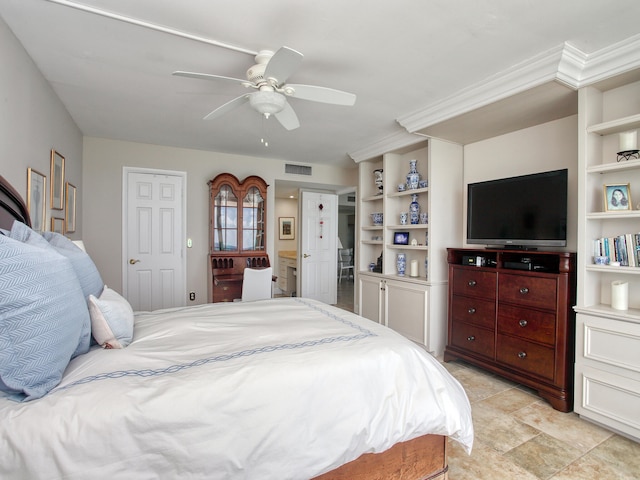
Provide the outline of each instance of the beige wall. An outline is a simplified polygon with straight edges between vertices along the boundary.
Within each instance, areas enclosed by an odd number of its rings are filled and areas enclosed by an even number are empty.
[[[45,175],[50,182],[50,152],[53,148],[65,157],[65,177],[67,181],[76,186],[78,199],[83,194],[82,175],[82,134],[49,84],[45,79],[4,22],[0,18],[0,56],[2,63],[0,70],[0,174],[8,180],[26,200],[27,192],[27,168],[30,167]],[[72,238],[81,239],[83,227],[81,219],[82,206],[78,205],[76,232],[68,234]],[[64,210],[50,210],[50,204],[47,200],[47,212],[46,225],[50,225],[50,216],[61,218],[64,216]],[[47,188],[47,194],[50,194],[50,183]]]
[[[464,146],[464,198],[465,213],[462,219],[463,225],[463,235],[466,239],[466,189],[468,183],[559,169],[568,168],[568,203],[567,250],[574,252],[577,248],[577,181],[578,140],[577,115],[561,119]]]
[[[277,240],[277,216],[289,216],[290,209],[287,205],[276,208],[274,185],[276,180],[297,181],[299,176],[284,173],[284,161],[135,143],[96,138],[85,137],[83,153],[83,179],[85,194],[82,199],[84,210],[84,241],[106,284],[119,291],[122,287],[122,199],[123,167],[137,167],[186,172],[187,237],[192,239],[193,247],[187,250],[187,291],[195,291],[196,297],[195,304],[206,302],[207,271],[206,264],[208,249],[209,195],[207,181],[224,172],[232,173],[241,180],[250,175],[259,175],[270,185],[267,197],[267,253],[274,262],[277,254],[276,248],[283,246]],[[357,168],[343,169],[313,164],[313,182],[348,186],[356,183]]]

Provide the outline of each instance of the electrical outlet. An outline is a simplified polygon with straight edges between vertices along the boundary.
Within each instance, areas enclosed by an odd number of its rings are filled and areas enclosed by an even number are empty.
[[[189,298],[191,301],[195,301],[195,291],[194,293],[193,291],[189,293]]]

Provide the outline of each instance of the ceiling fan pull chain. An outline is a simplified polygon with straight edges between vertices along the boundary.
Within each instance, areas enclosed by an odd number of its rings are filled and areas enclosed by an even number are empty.
[[[266,123],[268,119],[267,117],[263,115],[262,118],[262,122],[261,126],[262,130],[261,143],[265,146],[263,147],[267,147],[269,146],[267,136],[267,127]]]

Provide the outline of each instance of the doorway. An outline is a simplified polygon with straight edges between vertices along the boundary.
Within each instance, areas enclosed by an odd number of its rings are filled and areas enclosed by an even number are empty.
[[[354,289],[355,281],[355,255],[356,251],[355,244],[355,227],[356,223],[355,208],[355,203],[356,195],[355,190],[340,193],[338,199],[338,229],[339,247],[346,249],[350,249],[352,253],[351,260],[353,267],[347,270],[343,270],[342,276],[338,271],[339,279],[337,283],[337,306],[346,310],[354,312],[355,293]]]

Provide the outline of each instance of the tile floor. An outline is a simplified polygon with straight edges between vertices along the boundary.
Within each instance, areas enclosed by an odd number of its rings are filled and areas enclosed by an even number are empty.
[[[640,479],[640,444],[581,419],[574,413],[563,413],[555,410],[546,402],[529,389],[462,362],[454,361],[443,364],[463,385],[471,403],[475,434],[473,452],[469,457],[455,441],[449,441],[449,480],[482,480],[486,479],[551,480]]]

